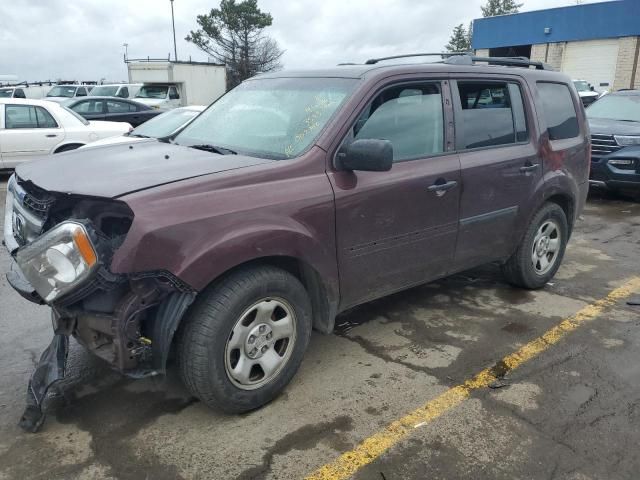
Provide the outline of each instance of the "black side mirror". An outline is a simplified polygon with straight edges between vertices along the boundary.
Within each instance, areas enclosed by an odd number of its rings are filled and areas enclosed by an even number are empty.
[[[593,91],[595,91],[595,87],[594,86],[590,86],[590,90]]]
[[[343,146],[337,154],[337,167],[343,170],[376,171],[379,172],[388,171],[392,168],[393,158],[393,148],[391,142],[387,140],[371,139],[360,139],[352,142],[351,144]]]

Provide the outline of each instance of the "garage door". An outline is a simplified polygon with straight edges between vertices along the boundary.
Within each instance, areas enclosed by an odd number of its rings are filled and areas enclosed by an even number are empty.
[[[586,80],[599,91],[603,91],[612,89],[615,77],[619,43],[618,39],[608,39],[606,40],[599,40],[576,42],[569,42],[566,47],[564,54],[562,71],[573,78]]]

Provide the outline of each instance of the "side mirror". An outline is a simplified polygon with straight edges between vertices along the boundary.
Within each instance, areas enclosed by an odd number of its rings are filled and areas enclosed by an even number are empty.
[[[375,171],[379,172],[388,171],[392,168],[393,158],[393,148],[391,142],[387,140],[371,139],[360,139],[352,142],[351,144],[343,146],[337,154],[337,167],[344,170]]]
[[[590,86],[590,90],[593,91],[595,91],[595,87],[594,86]]]

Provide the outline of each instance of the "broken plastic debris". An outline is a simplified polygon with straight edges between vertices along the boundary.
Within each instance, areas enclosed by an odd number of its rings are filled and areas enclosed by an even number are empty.
[[[499,379],[495,381],[488,385],[490,389],[497,389],[509,386],[510,384],[502,380]]]

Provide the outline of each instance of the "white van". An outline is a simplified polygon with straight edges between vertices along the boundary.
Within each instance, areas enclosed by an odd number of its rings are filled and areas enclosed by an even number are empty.
[[[49,86],[31,85],[16,85],[10,86],[0,87],[0,98],[17,98],[42,99],[50,88]]]
[[[90,96],[106,96],[124,98],[134,98],[142,86],[142,84],[107,84],[103,85],[98,85],[93,88],[89,95]]]
[[[182,106],[180,93],[177,85],[173,84],[144,84],[135,97],[135,100],[151,107],[159,109],[170,109]]]

